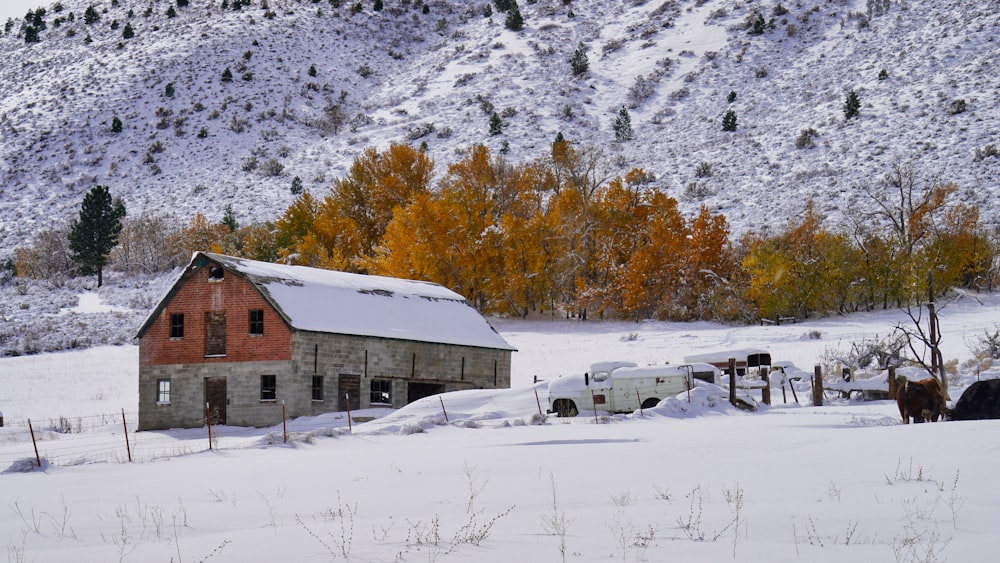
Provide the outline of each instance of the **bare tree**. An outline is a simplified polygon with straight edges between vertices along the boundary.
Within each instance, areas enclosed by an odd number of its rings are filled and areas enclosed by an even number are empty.
[[[935,299],[933,274],[931,270],[928,274],[928,301],[923,305],[917,303],[915,312],[913,306],[907,305],[905,310],[912,323],[912,328],[897,323],[896,330],[904,335],[916,362],[929,372],[940,383],[945,399],[949,398],[947,378],[944,371],[943,357],[940,348],[942,338]],[[925,305],[927,310],[926,330],[923,324],[923,312]],[[923,349],[918,351],[918,345]]]

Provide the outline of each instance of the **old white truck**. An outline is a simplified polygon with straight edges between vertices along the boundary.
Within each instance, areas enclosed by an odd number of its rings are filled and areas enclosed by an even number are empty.
[[[562,376],[549,382],[549,412],[562,417],[571,417],[581,413],[599,411],[615,413],[628,413],[643,408],[651,408],[665,398],[674,396],[688,389],[693,377],[717,382],[720,372],[718,368],[705,363],[677,365],[662,365],[639,367],[634,362],[620,361],[593,363],[588,372],[581,375]]]

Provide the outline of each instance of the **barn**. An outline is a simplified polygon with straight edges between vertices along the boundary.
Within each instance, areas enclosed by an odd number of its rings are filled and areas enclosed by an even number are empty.
[[[441,392],[477,388],[504,388],[510,385],[511,354],[515,351],[462,296],[438,284],[261,262],[198,251],[139,330],[139,430],[204,426],[207,414],[214,425],[267,426],[281,422],[283,406],[288,418],[351,409],[402,406],[417,399]]]

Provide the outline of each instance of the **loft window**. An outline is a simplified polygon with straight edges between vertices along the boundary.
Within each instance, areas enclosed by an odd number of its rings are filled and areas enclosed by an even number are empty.
[[[249,334],[254,335],[264,335],[264,310],[249,310]]]
[[[165,405],[170,403],[170,395],[171,379],[157,379],[157,404]]]
[[[312,376],[312,401],[323,401],[323,376]]]
[[[392,399],[391,395],[392,387],[392,380],[384,380],[374,379],[371,381],[370,404],[392,404]]]
[[[226,316],[224,311],[211,311],[206,313],[206,325],[205,356],[226,356]]]
[[[183,338],[184,334],[184,313],[175,313],[170,315],[170,338]]]
[[[213,265],[208,268],[208,277],[210,281],[219,281],[224,279],[224,270],[221,266]]]
[[[276,401],[276,375],[261,375],[261,390],[260,401]]]

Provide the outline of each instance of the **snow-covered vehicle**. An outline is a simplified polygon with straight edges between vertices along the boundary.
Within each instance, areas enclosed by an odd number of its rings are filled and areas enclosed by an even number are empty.
[[[684,363],[707,363],[717,367],[724,373],[728,374],[729,368],[729,360],[734,358],[737,375],[742,376],[750,374],[755,374],[761,370],[770,371],[772,363],[770,354],[766,349],[747,348],[688,355],[683,358]]]
[[[571,375],[552,380],[549,384],[549,412],[562,416],[575,416],[580,413],[597,410],[614,413],[627,413],[643,408],[655,407],[663,398],[672,397],[688,389],[694,378],[717,382],[720,370],[708,364],[702,363],[678,365],[662,365],[639,367],[633,362],[603,362],[592,364],[589,371],[581,375]]]

